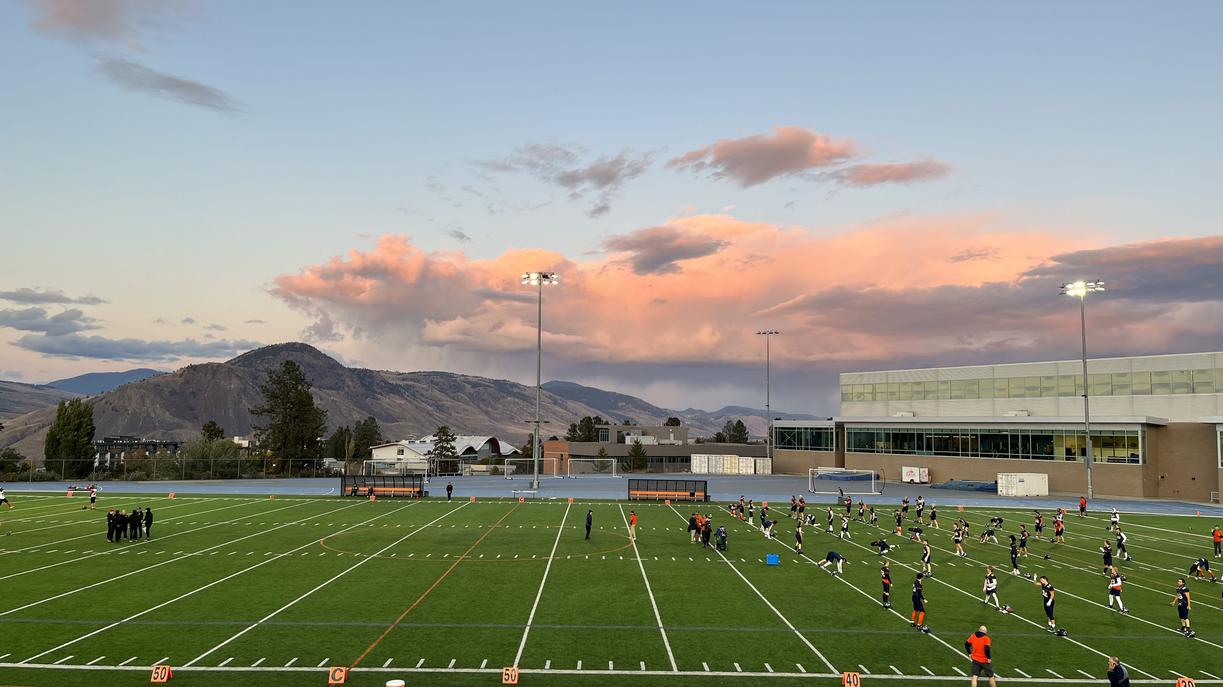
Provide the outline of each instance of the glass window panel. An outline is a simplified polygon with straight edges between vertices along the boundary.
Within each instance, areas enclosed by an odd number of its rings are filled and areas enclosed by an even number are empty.
[[[887,401],[894,401],[899,400],[899,391],[900,383],[887,383]]]
[[[914,399],[913,390],[913,384],[908,382],[902,382],[899,386],[899,393],[898,400],[906,401]]]
[[[1073,375],[1060,375],[1058,378],[1058,397],[1071,397],[1075,396],[1075,379]]]
[[[950,389],[950,381],[939,381],[937,384],[937,398],[941,400],[947,400],[951,398]]]
[[[994,398],[1007,398],[1009,394],[1008,392],[1009,384],[1007,378],[998,378],[993,381],[993,391]]]
[[[964,398],[969,399],[977,399],[981,396],[979,395],[978,380],[964,380]]]
[[[1091,388],[1090,393],[1094,396],[1108,396],[1112,395],[1112,387],[1111,374],[1090,374],[1090,380]]]
[[[1151,393],[1154,395],[1166,395],[1171,393],[1171,373],[1167,371],[1151,372],[1152,385],[1151,386]]]
[[[1136,373],[1132,373],[1132,395],[1150,395],[1152,392],[1152,377],[1150,372],[1140,372]]]
[[[1024,382],[1025,398],[1036,398],[1040,397],[1040,377],[1036,376],[1029,376],[1024,378]]]
[[[1008,379],[1009,385],[1009,398],[1024,398],[1024,378],[1020,377],[1016,377]]]
[[[994,388],[992,379],[983,379],[979,381],[979,398],[986,399],[990,399],[994,398]]]
[[[882,401],[887,400],[887,389],[888,385],[885,383],[877,383],[873,385],[874,399],[878,401]]]
[[[923,388],[926,400],[938,400],[938,383],[934,381],[928,381],[922,383]]]
[[[952,380],[950,383],[950,398],[958,400],[965,398],[964,389],[964,380]]]
[[[1195,370],[1193,373],[1193,393],[1204,394],[1215,393],[1214,370],[1205,370]]]
[[[1112,379],[1113,395],[1118,396],[1127,396],[1131,394],[1131,377],[1130,373],[1112,373]]]
[[[1040,379],[1040,397],[1056,397],[1058,385],[1057,376],[1042,376]]]
[[[1193,392],[1192,375],[1191,371],[1185,370],[1171,371],[1172,391],[1173,394],[1188,394]]]

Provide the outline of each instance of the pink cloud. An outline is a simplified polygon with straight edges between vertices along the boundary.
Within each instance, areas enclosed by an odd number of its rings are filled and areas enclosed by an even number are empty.
[[[851,165],[830,173],[832,178],[845,185],[863,187],[891,183],[907,183],[940,179],[950,174],[952,168],[944,163],[932,160],[926,160],[902,163],[864,164]]]
[[[728,178],[747,188],[775,178],[842,163],[855,155],[854,143],[848,140],[835,140],[828,136],[804,128],[791,126],[776,126],[771,134],[760,134],[737,139],[723,139],[670,160],[666,167],[700,173],[708,171],[713,178]]]

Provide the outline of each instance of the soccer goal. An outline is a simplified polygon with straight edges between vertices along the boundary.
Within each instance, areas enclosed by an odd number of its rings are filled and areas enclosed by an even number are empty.
[[[617,459],[613,458],[570,458],[567,462],[567,477],[573,478],[580,477],[621,477],[618,472]]]
[[[824,468],[809,468],[809,492],[817,494],[857,495],[878,495],[882,493],[882,481],[879,475],[871,470],[856,470],[841,468]]]
[[[529,479],[533,477],[533,459],[529,457],[525,458],[506,458],[502,466],[505,479]],[[539,464],[539,473],[541,478],[556,478],[563,477],[559,472],[558,460],[554,458],[541,458]]]

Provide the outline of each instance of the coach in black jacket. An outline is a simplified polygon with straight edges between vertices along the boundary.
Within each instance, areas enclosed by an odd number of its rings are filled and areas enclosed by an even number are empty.
[[[1113,656],[1108,659],[1108,668],[1107,676],[1111,687],[1130,687],[1130,682],[1127,670],[1120,662],[1118,657]]]

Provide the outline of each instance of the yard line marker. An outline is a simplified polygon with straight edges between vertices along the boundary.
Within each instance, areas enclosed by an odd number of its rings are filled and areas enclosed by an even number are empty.
[[[1212,679],[1216,679],[1216,680],[1220,679],[1219,677],[1203,670],[1199,672],[1201,672],[1208,677]]]
[[[583,661],[579,660],[577,661],[576,670],[580,671],[582,668],[582,662]],[[483,663],[481,667],[483,668]]]
[[[923,671],[930,675],[935,675],[935,673],[927,668],[927,667],[923,665],[924,666],[920,666]]]
[[[741,668],[739,663],[735,662],[733,664],[735,668],[736,672],[742,672],[742,668]]]
[[[165,664],[165,662],[169,660],[169,656],[165,656],[163,657],[157,661],[156,661],[151,665],[158,665]]]
[[[1082,670],[1083,669],[1077,669],[1079,673],[1089,678],[1095,678],[1092,674]]]
[[[375,559],[388,550],[404,541],[434,523],[467,506],[468,502],[460,506],[452,509],[430,522],[414,530],[384,547],[371,556],[367,556],[279,608],[221,642],[183,665],[184,668],[189,667],[210,654],[228,644],[314,593],[368,562]],[[394,513],[397,513],[414,504],[408,504],[392,511],[388,511],[367,521],[367,523]],[[359,526],[355,525],[339,532],[341,533]],[[298,549],[315,544],[312,542]],[[297,549],[288,553],[294,553]]]
[[[704,662],[702,662],[702,666],[705,672],[709,672],[710,670],[708,664]]]
[[[897,668],[893,665],[889,666],[896,675],[903,675],[903,673]]]
[[[382,667],[385,668],[389,667],[389,666],[393,660],[393,658],[389,658],[383,663]]]
[[[804,667],[800,664],[795,664],[800,673],[806,673],[806,671]]]
[[[1065,679],[1063,676],[1050,669],[1046,669],[1046,671],[1055,677],[1059,679]]]
[[[748,578],[719,551],[717,553],[730,569],[736,573],[778,617],[827,667],[830,673],[838,672],[831,662],[801,633],[794,626],[751,582]],[[682,514],[673,506],[669,506],[674,513],[682,520],[686,520]]]
[[[480,668],[483,669],[487,666],[488,659],[483,659],[480,665]],[[580,660],[579,663],[578,667],[580,670]]]
[[[233,657],[229,657],[223,661],[219,664],[218,665],[219,667],[223,667],[229,664],[233,659]]]
[[[550,670],[551,668],[551,659],[546,659],[544,669],[546,670]],[[452,668],[453,666],[453,660],[451,666]]]
[[[425,662],[425,658],[421,658],[416,665],[416,669],[422,667]]]
[[[125,666],[138,659],[137,658],[139,657],[134,656],[127,659],[119,664],[120,667]]]
[[[863,673],[868,675],[872,672],[860,663],[859,666],[858,666],[862,672]]]
[[[635,539],[631,541],[633,548],[652,608],[664,645],[672,671],[678,671],[678,669],[670,643],[661,619],[660,614],[656,600],[652,592],[652,588],[645,571]],[[628,522],[622,506],[618,506],[623,520],[627,528]]]
[[[966,676],[966,674],[958,667],[953,667],[953,668],[958,674],[962,676]]]
[[[1025,678],[1031,678],[1031,675],[1020,669],[1016,668],[1013,669]]]
[[[157,610],[192,595],[210,588],[244,573],[281,558],[277,557],[269,558],[196,588],[171,599],[90,632],[26,659],[27,662],[94,636],[120,625]],[[388,511],[364,522],[368,522],[399,511],[415,504],[408,504],[394,511]],[[313,540],[285,553],[287,555],[316,544],[317,540]],[[126,576],[121,575],[90,586],[94,586]],[[355,525],[345,530],[341,530],[335,534],[340,534],[359,525]],[[273,531],[280,528],[274,527],[262,533]],[[43,602],[36,602],[25,607],[36,605]],[[279,527],[285,527],[294,523],[287,523]],[[5,615],[14,611],[6,611],[0,615]],[[65,596],[73,592],[68,592],[58,596]],[[354,504],[345,508],[353,507],[360,504]],[[157,566],[148,566],[145,570]],[[257,536],[261,533],[246,536]],[[217,544],[221,546],[226,544]]]
[[[91,666],[94,665],[105,658],[105,655],[96,658],[86,664],[87,666]]]
[[[613,661],[609,660],[608,665],[608,670],[610,671],[614,670],[614,666]]]
[[[646,669],[645,663],[646,662],[642,661],[640,663],[640,669],[641,671],[645,671]]]
[[[764,665],[767,671],[771,673],[775,672],[774,671],[770,664],[766,662]],[[643,665],[643,670],[644,668],[644,663]]]
[[[298,657],[294,657],[288,661],[285,665],[284,667],[290,667],[294,665],[298,659]]]
[[[251,667],[257,667],[261,664],[266,660],[266,657],[262,657],[256,661],[252,664],[251,663]]]
[[[54,662],[53,665],[58,665],[63,663],[75,657],[72,655],[68,655]]]
[[[518,667],[520,663],[535,615],[537,611],[557,548],[563,531],[563,525],[571,509],[571,503],[567,503],[562,517],[562,521],[547,561],[539,587],[528,617],[526,625],[512,666]]]
[[[324,658],[316,667],[321,667],[328,663],[330,660],[329,656],[328,658]]]

